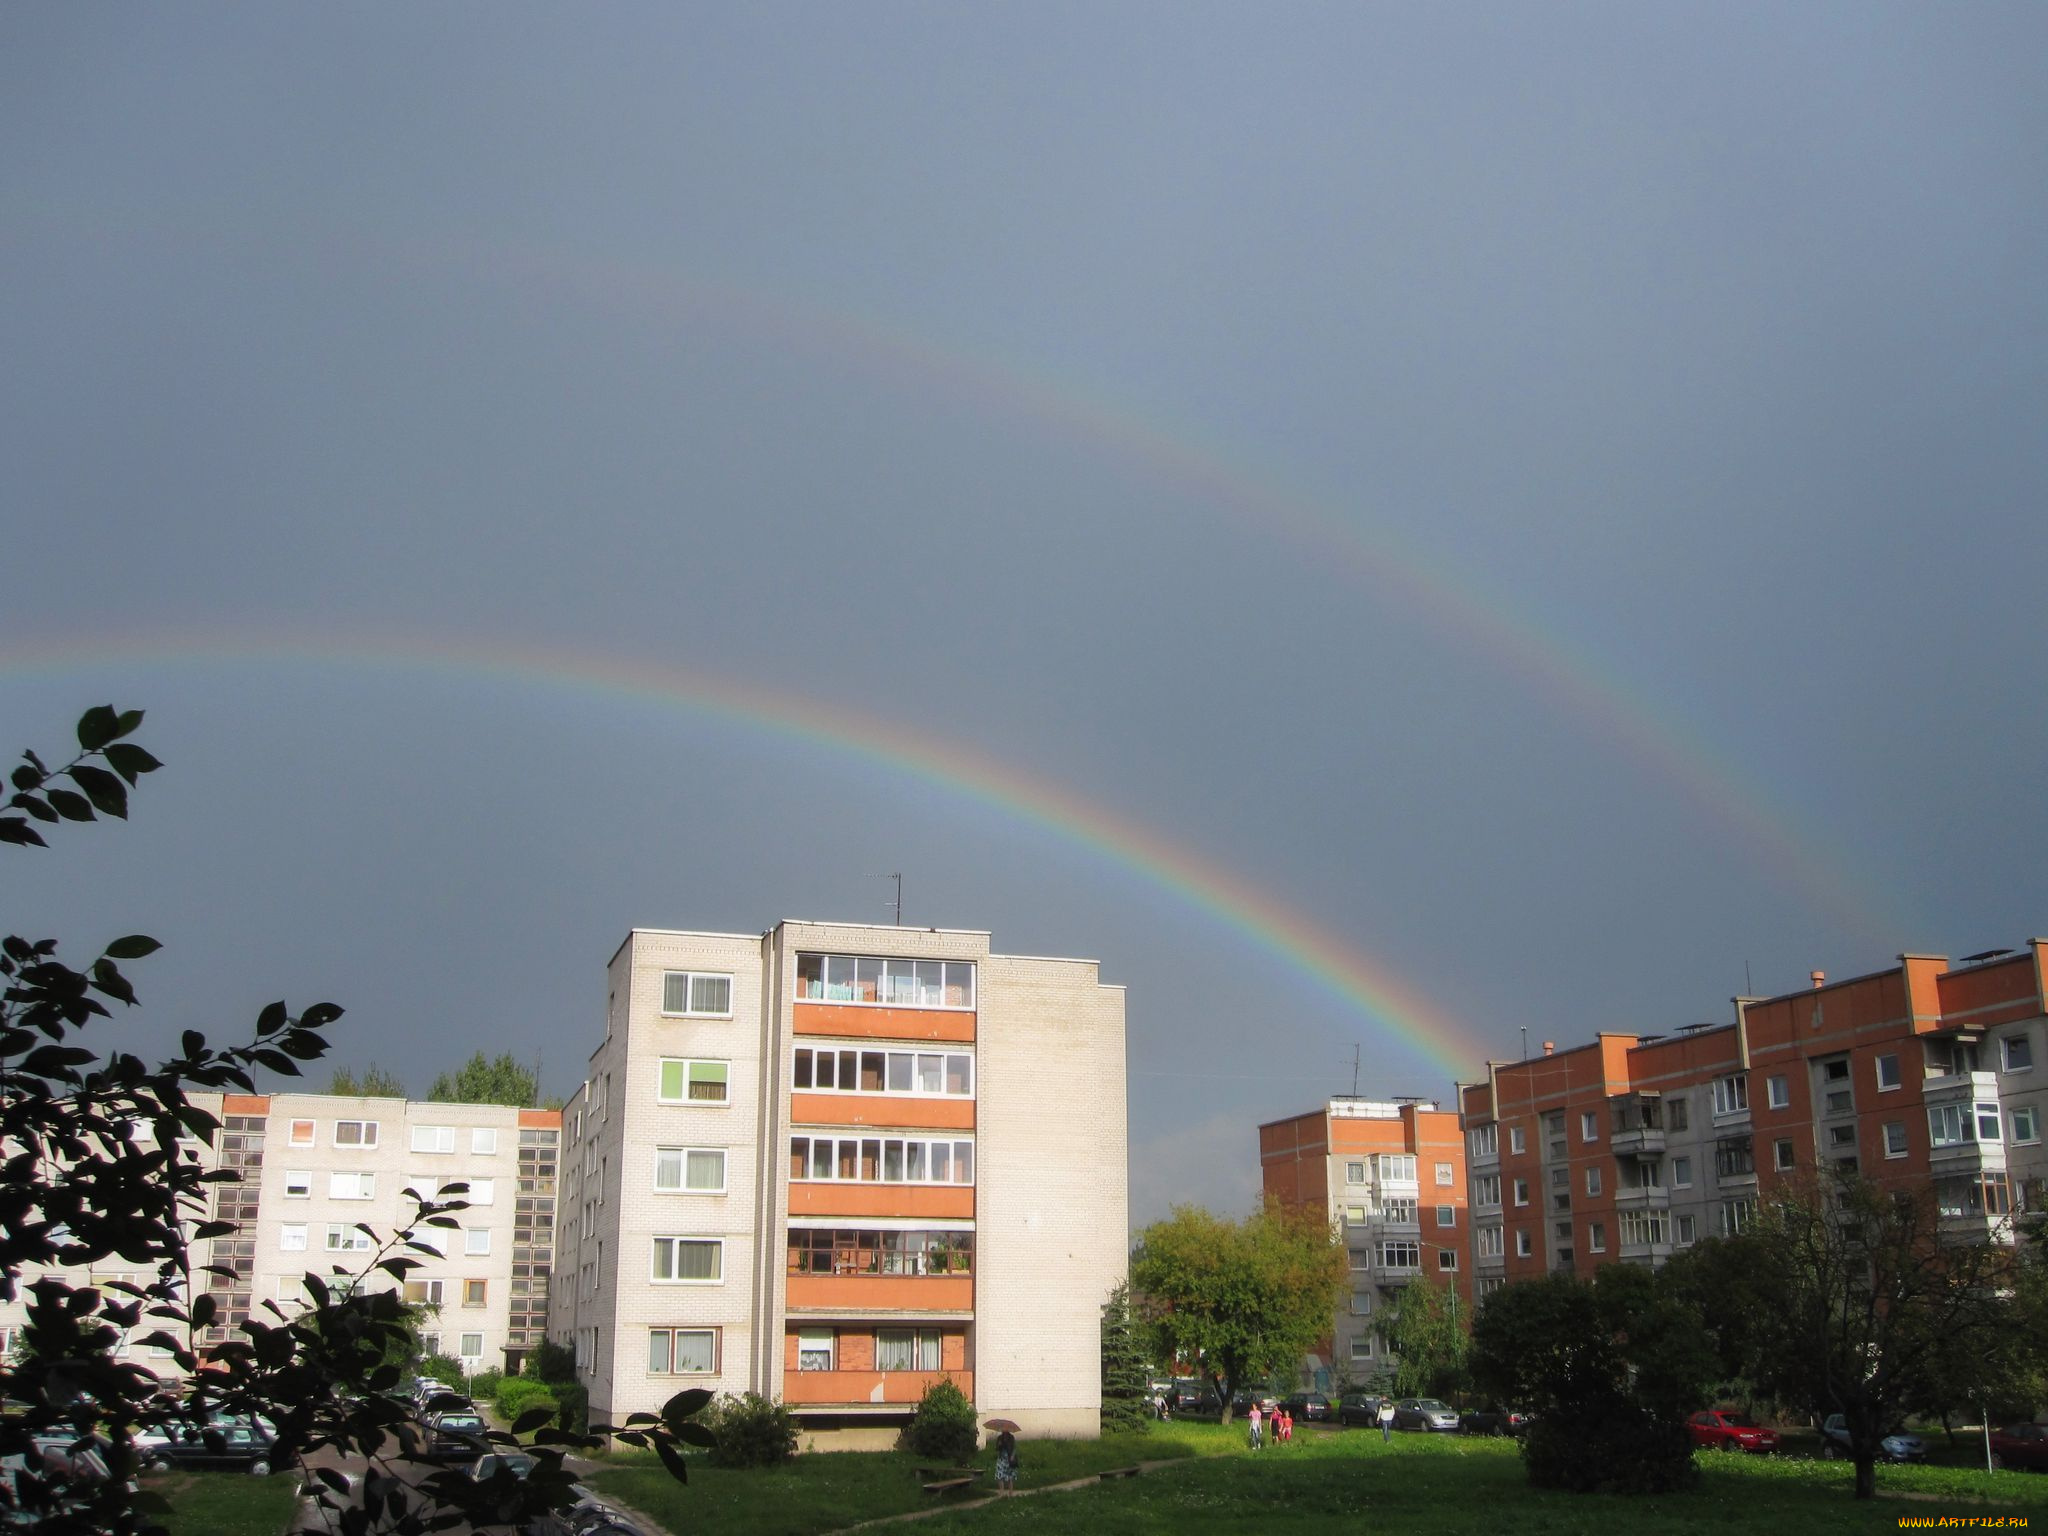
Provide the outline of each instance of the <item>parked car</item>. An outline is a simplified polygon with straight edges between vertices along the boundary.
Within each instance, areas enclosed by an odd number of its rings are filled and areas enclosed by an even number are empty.
[[[1688,1430],[1696,1446],[1732,1452],[1739,1451],[1757,1454],[1773,1454],[1779,1449],[1779,1437],[1776,1431],[1758,1424],[1746,1414],[1734,1409],[1709,1409],[1694,1413],[1688,1421]]]
[[[1231,1398],[1231,1410],[1233,1417],[1245,1417],[1255,1401],[1263,1414],[1270,1414],[1278,1405],[1279,1399],[1268,1386],[1254,1385],[1241,1388]]]
[[[481,1415],[471,1409],[432,1414],[425,1422],[425,1442],[420,1453],[423,1459],[445,1461],[465,1461],[473,1459],[488,1448],[487,1426]]]
[[[1343,1425],[1361,1425],[1367,1427],[1377,1427],[1380,1404],[1385,1400],[1381,1395],[1369,1393],[1346,1393],[1339,1398],[1335,1410],[1336,1421]]]
[[[1436,1399],[1419,1399],[1409,1398],[1396,1402],[1393,1426],[1396,1430],[1417,1429],[1435,1432],[1454,1432],[1460,1427],[1459,1414],[1447,1405]]]
[[[2048,1427],[2038,1423],[2020,1423],[1993,1431],[1989,1437],[1994,1466],[2032,1470],[2048,1470]]]
[[[241,1469],[260,1477],[271,1473],[273,1437],[261,1427],[247,1421],[230,1421],[198,1428],[179,1428],[170,1433],[163,1443],[151,1445],[143,1454],[145,1469],[159,1471],[175,1467],[186,1469]]]
[[[1297,1421],[1310,1422],[1326,1422],[1331,1420],[1333,1411],[1329,1398],[1323,1394],[1312,1392],[1298,1392],[1282,1400],[1280,1406]]]
[[[1927,1452],[1926,1442],[1922,1437],[1898,1429],[1882,1438],[1878,1459],[1896,1463],[1925,1461]],[[1824,1459],[1848,1458],[1852,1455],[1851,1436],[1843,1414],[1829,1415],[1821,1427],[1821,1454]]]
[[[60,1432],[52,1434],[38,1434],[31,1438],[37,1456],[48,1472],[74,1486],[104,1483],[112,1476],[105,1458],[110,1446],[104,1437]]]
[[[1528,1416],[1520,1411],[1497,1405],[1467,1411],[1460,1416],[1459,1429],[1468,1434],[1496,1436],[1509,1435],[1519,1436],[1527,1426]]]
[[[1171,1415],[1175,1418],[1221,1418],[1220,1398],[1213,1388],[1204,1384],[1183,1383],[1170,1394]]]

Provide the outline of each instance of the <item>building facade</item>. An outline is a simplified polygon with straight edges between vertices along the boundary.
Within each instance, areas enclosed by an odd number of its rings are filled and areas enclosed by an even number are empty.
[[[423,1262],[402,1284],[408,1299],[429,1308],[421,1327],[427,1349],[460,1358],[470,1370],[514,1369],[545,1336],[548,1283],[552,1260],[559,1111],[307,1094],[246,1095],[194,1093],[191,1102],[215,1115],[221,1126],[211,1144],[183,1142],[184,1153],[207,1167],[233,1169],[241,1179],[212,1186],[208,1217],[234,1223],[235,1231],[193,1244],[191,1263],[225,1271],[206,1276],[218,1320],[197,1339],[199,1354],[235,1335],[254,1312],[260,1321],[304,1306],[309,1271],[332,1288],[338,1278],[357,1276],[416,1209],[411,1190],[432,1197],[456,1181],[466,1183],[469,1209],[454,1214],[454,1229],[422,1229],[415,1235],[441,1253],[409,1254]],[[163,1377],[179,1374],[170,1353],[137,1344],[121,1351]],[[10,1347],[26,1313],[20,1299],[0,1305],[0,1347]],[[88,1283],[149,1280],[111,1260],[82,1273]],[[368,1283],[388,1287],[389,1277],[374,1275]]]
[[[814,1433],[900,1425],[930,1383],[950,1376],[985,1414],[1002,1413],[1036,1433],[1094,1435],[1099,1425],[1099,1306],[1127,1269],[1127,1157],[1123,993],[1100,982],[1095,962],[993,955],[983,933],[786,921],[762,936],[633,930],[609,964],[606,1034],[566,1115],[562,1212],[550,1335],[573,1349],[597,1418],[651,1411],[686,1385],[783,1399]]]
[[[1487,1081],[1460,1089],[1478,1295],[1509,1280],[1621,1261],[1654,1264],[1708,1236],[1738,1234],[1773,1187],[1839,1165],[1900,1189],[1932,1189],[1943,1227],[1959,1236],[2011,1240],[2011,1213],[2022,1204],[2040,1209],[2048,1170],[2042,1138],[2047,940],[1962,963],[1908,954],[1892,969],[1832,983],[1816,971],[1811,989],[1770,999],[1736,999],[1732,1024],[1691,1026],[1666,1036],[1599,1035],[1590,1044],[1509,1064],[1490,1064]]]
[[[1315,1212],[1342,1230],[1352,1284],[1323,1349],[1303,1363],[1309,1381],[1325,1392],[1341,1381],[1374,1382],[1390,1375],[1393,1363],[1376,1331],[1405,1288],[1421,1277],[1452,1286],[1464,1304],[1471,1301],[1471,1276],[1467,1256],[1467,1176],[1458,1114],[1428,1100],[1375,1101],[1334,1097],[1322,1109],[1261,1125],[1258,1132],[1264,1197],[1290,1208]]]

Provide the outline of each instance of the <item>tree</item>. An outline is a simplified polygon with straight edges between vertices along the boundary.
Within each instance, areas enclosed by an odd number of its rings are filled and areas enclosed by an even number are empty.
[[[1785,1183],[1763,1204],[1751,1232],[1725,1241],[1732,1264],[1749,1274],[1754,1314],[1731,1320],[1725,1307],[1708,1311],[1710,1323],[1737,1331],[1744,1342],[1746,1372],[1763,1390],[1818,1417],[1842,1413],[1856,1470],[1855,1497],[1875,1497],[1875,1466],[1882,1440],[1914,1405],[1940,1402],[1960,1379],[1967,1384],[1980,1369],[1970,1364],[2022,1346],[2026,1331],[2016,1290],[2025,1278],[2014,1250],[2002,1243],[1944,1238],[1931,1191],[1893,1191],[1853,1173],[1831,1172],[1809,1181]]]
[[[1470,1366],[1479,1387],[1502,1402],[1534,1413],[1521,1448],[1531,1484],[1580,1491],[1658,1492],[1688,1486],[1696,1477],[1685,1417],[1698,1404],[1715,1365],[1711,1344],[1695,1315],[1649,1272],[1626,1264],[1601,1267],[1590,1282],[1559,1274],[1508,1286],[1488,1297],[1473,1323]]]
[[[1273,1205],[1238,1223],[1196,1207],[1183,1206],[1139,1234],[1130,1276],[1160,1356],[1188,1363],[1218,1390],[1226,1423],[1237,1387],[1279,1372],[1292,1378],[1304,1356],[1330,1329],[1335,1310],[1349,1285],[1345,1251],[1329,1226],[1314,1216]]]
[[[321,1447],[368,1456],[371,1473],[353,1489],[323,1473],[322,1496],[352,1533],[414,1533],[466,1523],[513,1524],[575,1498],[563,1454],[587,1439],[520,1420],[540,1464],[515,1490],[477,1483],[462,1472],[409,1470],[421,1447],[398,1382],[413,1339],[399,1284],[429,1247],[413,1235],[419,1226],[456,1227],[460,1185],[416,1205],[411,1223],[386,1235],[362,1272],[305,1276],[310,1305],[289,1315],[274,1302],[225,1338],[206,1339],[222,1315],[209,1281],[232,1271],[194,1265],[189,1246],[237,1231],[235,1222],[211,1219],[208,1192],[239,1179],[234,1169],[209,1169],[191,1144],[211,1144],[220,1122],[190,1097],[194,1090],[254,1092],[256,1069],[291,1077],[329,1049],[325,1033],[343,1011],[323,1002],[294,1015],[282,1001],[260,1010],[249,1043],[217,1050],[197,1031],[184,1031],[177,1055],[153,1066],[130,1052],[103,1053],[82,1043],[91,1027],[139,1001],[122,968],[161,947],[143,934],[116,938],[80,970],[63,963],[55,939],[0,938],[0,1297],[30,1296],[21,1346],[0,1365],[0,1456],[21,1469],[0,1484],[0,1522],[53,1532],[153,1533],[164,1501],[135,1485],[137,1430],[183,1427],[203,1432],[215,1413],[260,1414],[275,1423],[274,1461],[284,1466]],[[13,792],[0,809],[0,845],[46,848],[40,827],[126,817],[129,790],[161,764],[130,738],[143,714],[99,706],[77,722],[78,755],[54,770],[31,751],[9,777]],[[630,1419],[619,1439],[652,1445],[679,1478],[678,1441],[709,1441],[687,1418],[709,1394],[681,1393],[656,1416]],[[31,1454],[36,1435],[104,1435],[107,1478],[84,1482]],[[122,1349],[130,1343],[166,1351],[187,1376],[183,1400],[163,1399],[156,1375]],[[113,1258],[141,1280],[83,1284],[92,1267]]]
[[[332,1071],[327,1093],[338,1096],[406,1098],[406,1093],[402,1080],[373,1061],[359,1076],[347,1067],[337,1066]]]
[[[1454,1286],[1448,1282],[1438,1285],[1419,1277],[1403,1288],[1397,1307],[1383,1317],[1376,1330],[1396,1361],[1391,1394],[1400,1397],[1433,1396],[1446,1398],[1463,1389],[1468,1374],[1469,1324]]]
[[[1151,1425],[1146,1407],[1149,1394],[1149,1375],[1132,1310],[1128,1283],[1119,1282],[1103,1305],[1101,1328],[1101,1394],[1100,1426],[1103,1433],[1146,1433]]]
[[[537,1103],[537,1078],[532,1070],[519,1064],[510,1053],[503,1053],[494,1060],[487,1060],[483,1052],[479,1050],[453,1074],[443,1073],[435,1079],[426,1096],[428,1101],[532,1107]]]

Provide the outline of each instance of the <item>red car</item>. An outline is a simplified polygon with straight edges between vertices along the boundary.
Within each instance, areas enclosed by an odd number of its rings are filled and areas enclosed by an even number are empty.
[[[1748,1415],[1730,1408],[1698,1411],[1689,1419],[1687,1427],[1695,1445],[1711,1449],[1767,1454],[1775,1453],[1779,1447],[1779,1437],[1776,1431],[1756,1424]]]
[[[1995,1465],[2018,1469],[2048,1470],[2048,1428],[2038,1423],[2022,1423],[1994,1431],[1988,1436]]]

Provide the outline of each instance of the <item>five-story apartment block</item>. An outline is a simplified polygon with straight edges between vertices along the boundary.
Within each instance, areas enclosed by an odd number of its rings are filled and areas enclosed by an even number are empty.
[[[606,1035],[567,1114],[562,1231],[550,1331],[573,1348],[598,1417],[653,1410],[683,1385],[782,1398],[814,1432],[900,1425],[930,1383],[949,1376],[987,1413],[1002,1413],[1039,1432],[1094,1434],[1099,1414],[1099,1306],[1125,1272],[1127,1196],[1123,995],[1088,962],[994,955],[984,933],[788,922],[761,936],[634,930],[610,963]]]

